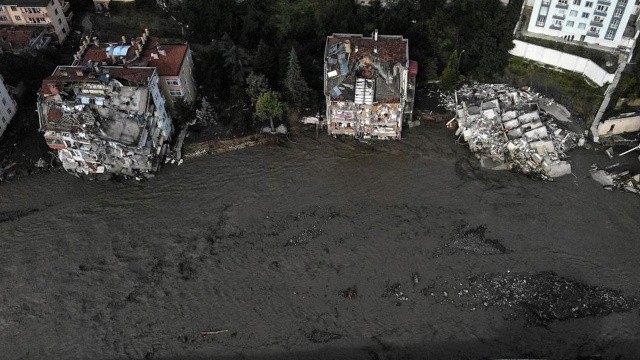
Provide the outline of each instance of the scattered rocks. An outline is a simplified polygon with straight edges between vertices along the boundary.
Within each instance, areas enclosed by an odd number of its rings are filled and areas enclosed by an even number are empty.
[[[382,297],[396,297],[394,298],[398,301],[395,305],[400,306],[402,301],[408,301],[409,299],[400,289],[401,285],[402,284],[398,283],[389,284],[388,281],[384,291],[382,295]]]

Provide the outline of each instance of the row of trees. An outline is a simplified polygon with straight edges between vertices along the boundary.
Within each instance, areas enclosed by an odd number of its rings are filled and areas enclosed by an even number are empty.
[[[289,109],[311,108],[314,113],[322,107],[323,52],[326,36],[335,33],[359,33],[367,35],[378,29],[381,34],[401,34],[409,39],[410,57],[420,63],[419,84],[442,77],[445,89],[457,85],[461,74],[480,80],[488,80],[501,75],[508,62],[508,51],[511,47],[512,31],[518,17],[523,0],[511,0],[506,8],[497,0],[402,0],[384,9],[377,0],[370,6],[358,6],[354,0],[215,0],[185,0],[175,3],[168,11],[187,27],[187,35],[195,50],[197,78],[203,94],[215,109],[219,122],[237,131],[248,130],[254,123],[252,114],[261,94],[270,93]]]

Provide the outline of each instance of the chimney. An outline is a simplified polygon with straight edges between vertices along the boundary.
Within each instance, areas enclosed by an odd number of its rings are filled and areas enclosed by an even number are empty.
[[[127,42],[126,37],[123,35],[121,38],[123,44],[126,44]]]
[[[374,41],[377,41],[378,39],[378,29],[375,29],[374,34]]]
[[[149,36],[149,32],[148,28],[145,28],[144,33],[145,31],[146,36]]]
[[[140,54],[140,50],[136,50],[135,53],[136,56],[134,57],[139,58]]]
[[[94,39],[94,45],[97,47],[99,47],[99,41],[97,37],[95,38]]]

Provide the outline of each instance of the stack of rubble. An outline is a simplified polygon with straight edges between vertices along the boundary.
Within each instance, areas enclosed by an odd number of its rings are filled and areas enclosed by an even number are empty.
[[[590,171],[592,178],[604,186],[604,188],[608,190],[617,190],[636,193],[636,194],[640,194],[640,174],[631,174],[628,170],[624,171],[617,171],[613,169],[619,164],[601,170],[597,165],[593,164]]]
[[[572,173],[566,152],[583,143],[578,134],[558,128],[551,117],[538,108],[538,95],[499,84],[478,84],[464,87],[458,91],[453,102],[447,99],[443,101],[444,105],[456,112],[456,119],[459,127],[456,134],[461,135],[479,159],[483,167],[496,170],[514,170],[536,178],[549,179]]]

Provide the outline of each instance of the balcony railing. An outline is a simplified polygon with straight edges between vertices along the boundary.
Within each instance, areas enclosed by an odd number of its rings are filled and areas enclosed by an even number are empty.
[[[605,11],[595,10],[594,13],[594,15],[601,16],[605,16],[606,18],[607,12]]]
[[[561,25],[551,24],[550,27],[550,29],[557,30],[562,30],[562,26]]]
[[[601,27],[603,26],[603,22],[591,21],[590,24],[592,26],[596,26]]]
[[[554,19],[564,20],[565,19],[565,15],[554,14],[552,17]]]
[[[594,32],[588,31],[586,35],[592,37],[599,37],[599,32]]]
[[[569,4],[557,3],[556,6],[556,8],[564,9],[568,9]]]
[[[611,1],[605,0],[598,0],[597,3],[599,5],[604,5],[609,6],[611,5]]]

